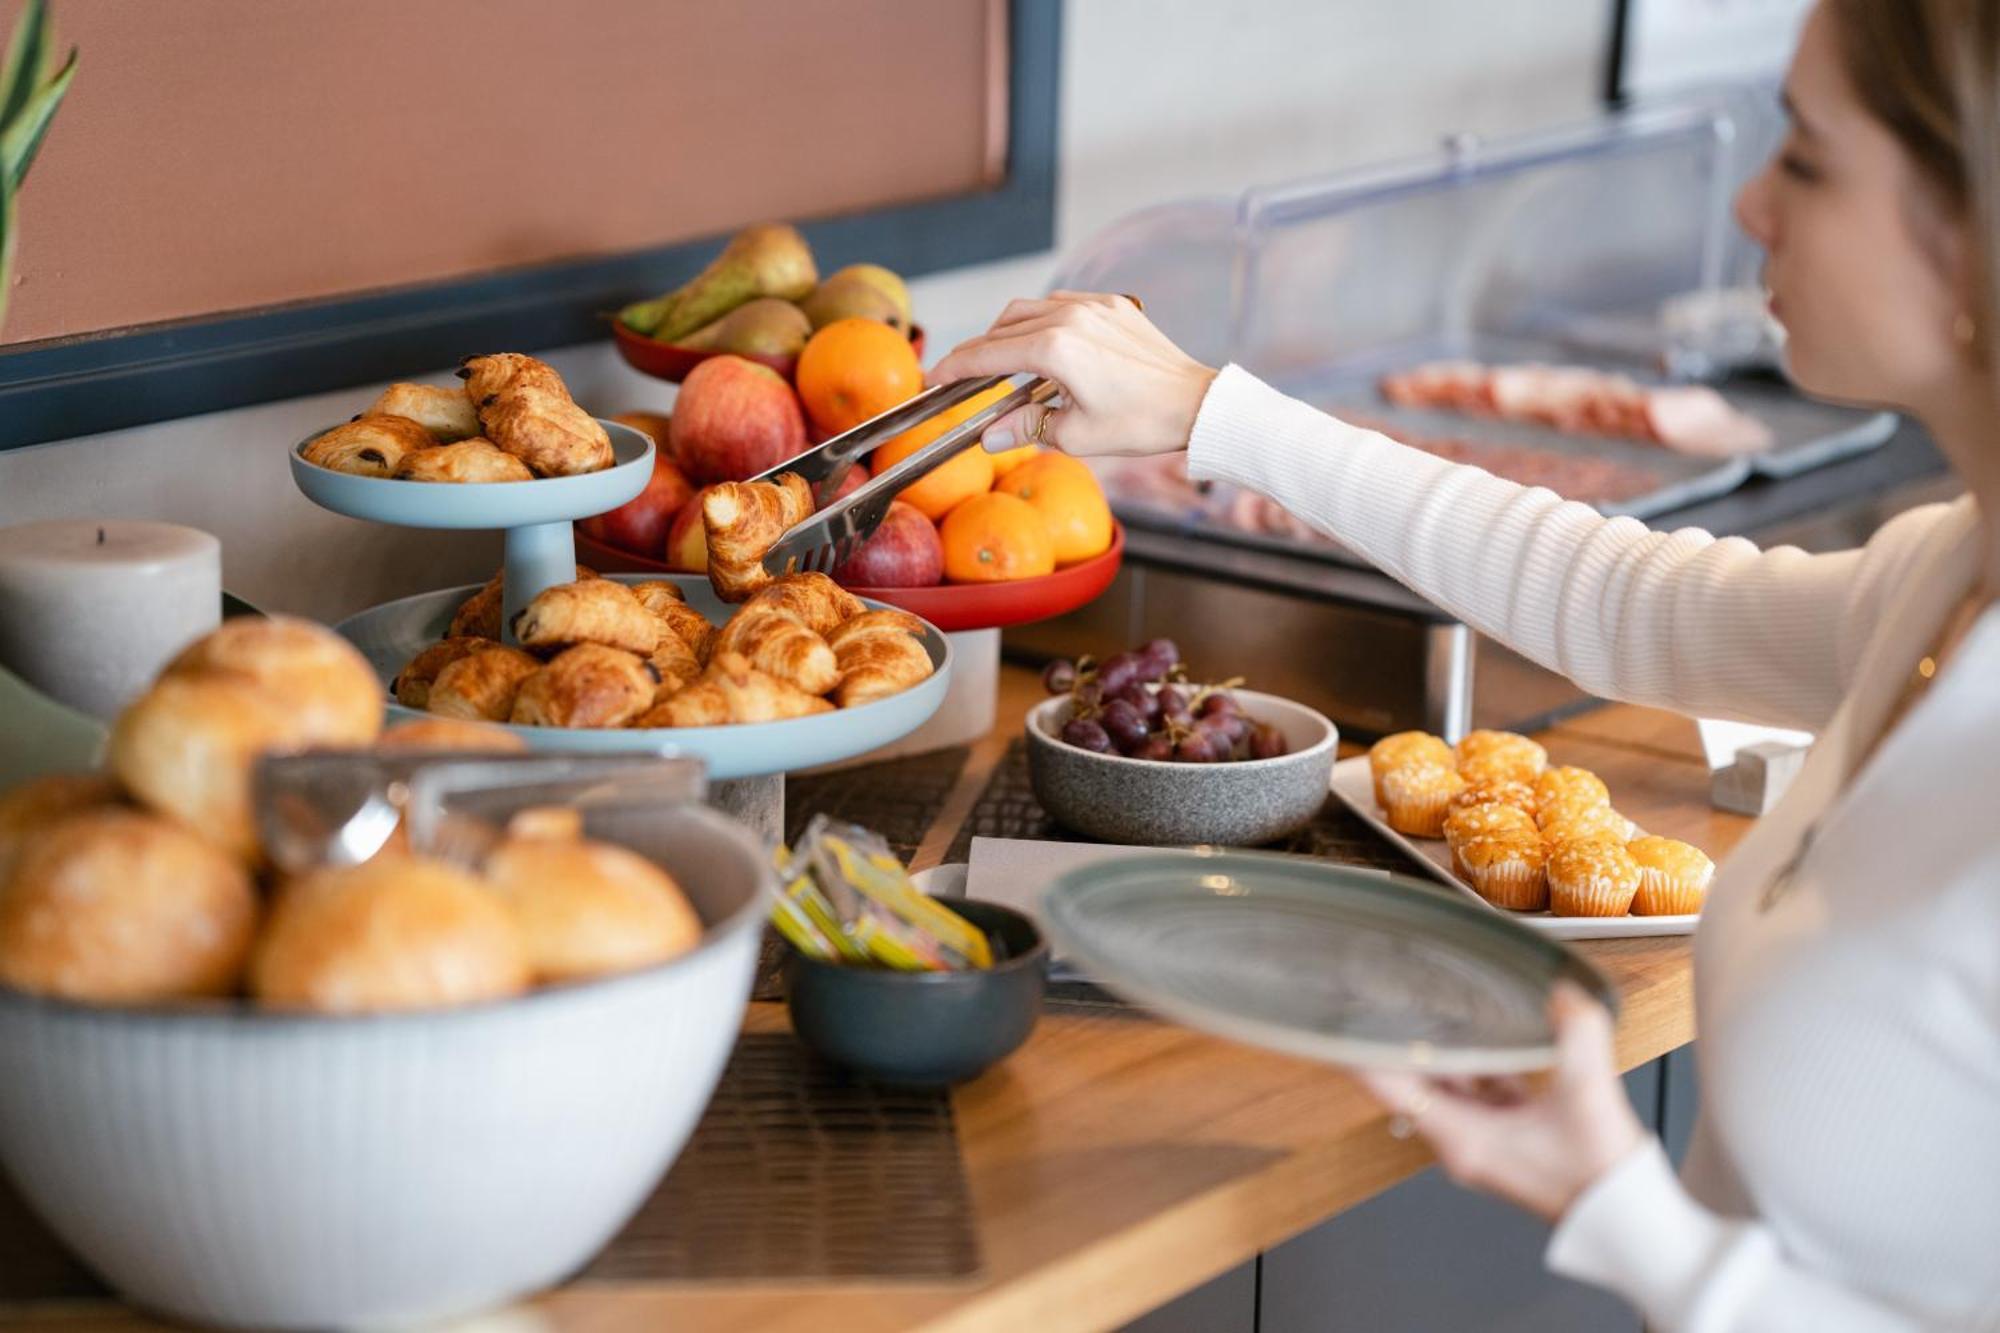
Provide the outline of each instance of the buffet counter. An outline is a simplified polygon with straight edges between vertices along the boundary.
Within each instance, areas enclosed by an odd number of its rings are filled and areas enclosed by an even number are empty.
[[[508,1317],[508,1328],[742,1330],[992,1329],[1085,1330],[1119,1326],[1420,1172],[1430,1160],[1422,1145],[1389,1137],[1384,1113],[1337,1069],[1261,1052],[1123,1011],[1052,1003],[1027,1045],[1000,1067],[956,1092],[954,1110],[984,1267],[963,1282],[682,1283],[589,1279],[554,1291]],[[1540,734],[1553,760],[1596,769],[1620,794],[1620,806],[1645,826],[1724,854],[1749,824],[1708,806],[1708,777],[1691,722],[1666,714],[1616,705],[1577,717]],[[1617,1033],[1620,1068],[1638,1069],[1689,1043],[1694,1036],[1689,944],[1685,936],[1582,942],[1578,947],[1613,981],[1623,1000]],[[1040,690],[1029,671],[1003,671],[998,728],[975,745],[916,856],[919,869],[943,858]],[[154,1326],[108,1301],[0,1306],[0,1327],[105,1331]],[[47,1255],[47,1240],[0,1201],[0,1256]],[[784,1007],[761,1002],[750,1007],[745,1032],[783,1031]]]

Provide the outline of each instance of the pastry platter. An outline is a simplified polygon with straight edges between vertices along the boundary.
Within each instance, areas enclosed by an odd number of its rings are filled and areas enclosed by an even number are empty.
[[[1392,828],[1374,798],[1368,756],[1362,755],[1337,762],[1331,773],[1331,791],[1361,819],[1410,856],[1418,866],[1485,911],[1513,920],[1543,935],[1560,939],[1591,939],[1692,934],[1700,919],[1698,914],[1644,916],[1628,915],[1609,917],[1559,916],[1547,911],[1513,912],[1491,905],[1452,870],[1450,852],[1442,839],[1413,838]]]

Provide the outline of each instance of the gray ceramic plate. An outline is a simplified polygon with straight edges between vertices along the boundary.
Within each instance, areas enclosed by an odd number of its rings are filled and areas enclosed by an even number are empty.
[[[1615,994],[1599,972],[1560,945],[1436,886],[1278,854],[1205,851],[1194,856],[1140,856],[1089,866],[1059,877],[1043,900],[1043,919],[1059,950],[1091,978],[1174,1021],[1247,1043],[1342,1065],[1464,1075],[1523,1073],[1554,1064],[1553,1038],[1543,1011],[1553,982],[1566,976],[1615,1009]]]

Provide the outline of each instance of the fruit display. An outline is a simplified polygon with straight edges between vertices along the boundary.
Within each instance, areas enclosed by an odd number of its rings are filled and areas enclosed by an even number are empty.
[[[854,264],[820,279],[808,246],[790,226],[759,226],[741,233],[706,270],[676,292],[626,307],[619,317],[621,348],[639,334],[701,358],[684,370],[671,414],[629,413],[615,419],[650,433],[658,446],[653,485],[620,509],[579,522],[585,537],[676,572],[709,572],[709,547],[701,516],[707,494],[720,485],[745,482],[820,442],[908,401],[925,385],[907,289],[899,276],[876,264]],[[844,586],[884,590],[1002,583],[1043,577],[1104,555],[1117,539],[1110,506],[1089,467],[1031,444],[996,454],[969,448],[901,492],[883,525],[833,573]],[[829,504],[1005,395],[1001,385],[885,441],[847,474]]]
[[[362,413],[304,443],[299,453],[306,462],[326,469],[372,478],[425,483],[506,483],[577,475],[609,469],[615,461],[610,437],[601,424],[575,403],[559,374],[543,361],[514,352],[465,357],[458,372],[465,385],[448,387],[401,382],[391,385]]]
[[[1095,753],[1162,762],[1213,763],[1277,758],[1289,752],[1286,737],[1275,727],[1245,714],[1232,690],[1241,680],[1204,685],[1192,679],[1173,640],[1159,637],[1134,650],[1103,659],[1055,660],[1044,669],[1042,682],[1051,695],[1068,695],[1072,713],[1059,731],[1062,742]]]
[[[45,776],[0,793],[0,987],[92,1004],[153,1005],[245,995],[262,1007],[349,1014],[432,1008],[507,998],[536,986],[588,979],[661,963],[700,944],[703,924],[674,878],[658,864],[622,847],[585,838],[574,810],[522,810],[475,863],[417,855],[400,829],[363,864],[311,869],[274,862],[256,811],[260,758],[312,749],[344,750],[364,766],[372,749],[519,752],[520,738],[485,723],[428,721],[383,730],[380,687],[365,659],[337,633],[298,618],[230,619],[177,656],[115,723],[103,774]]]

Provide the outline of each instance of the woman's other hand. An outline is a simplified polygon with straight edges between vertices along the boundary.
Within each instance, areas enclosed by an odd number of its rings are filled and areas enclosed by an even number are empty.
[[[1013,301],[986,333],[965,342],[940,361],[927,378],[934,384],[984,375],[1031,373],[1056,381],[1063,388],[1063,405],[1053,411],[1039,433],[1041,442],[1078,456],[1163,454],[1185,449],[1199,408],[1216,372],[1191,359],[1164,336],[1128,297],[1058,291],[1046,299]],[[1033,440],[1044,407],[1029,405],[989,425],[981,441],[993,452]]]
[[[1611,1020],[1605,1009],[1573,983],[1561,982],[1551,995],[1549,1010],[1559,1061],[1546,1087],[1530,1093],[1519,1080],[1448,1080],[1401,1073],[1368,1072],[1360,1077],[1373,1094],[1432,1147],[1446,1173],[1461,1185],[1506,1199],[1553,1224],[1585,1190],[1645,1141],[1645,1132],[1631,1108],[1614,1065]]]

